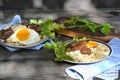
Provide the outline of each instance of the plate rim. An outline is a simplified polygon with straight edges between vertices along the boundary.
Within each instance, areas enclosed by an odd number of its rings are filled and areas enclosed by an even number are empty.
[[[45,39],[39,41],[39,42],[29,45],[25,46],[15,46],[7,44],[6,44],[0,40],[0,44],[3,46],[5,46],[13,48],[27,48],[34,47],[38,45],[43,43],[49,39],[50,38],[45,37],[47,38],[43,38]]]

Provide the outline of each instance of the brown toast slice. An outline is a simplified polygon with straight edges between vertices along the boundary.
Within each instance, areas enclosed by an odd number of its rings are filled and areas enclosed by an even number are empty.
[[[93,39],[95,39],[107,42],[111,40],[111,39],[116,37],[120,38],[120,33],[116,28],[112,28],[109,35],[107,36],[103,35],[100,31],[96,31],[96,33],[94,33],[89,30],[84,30],[86,29],[82,30],[84,29],[72,28],[67,28],[67,27],[64,29],[60,29],[55,31],[56,33],[62,35],[70,37],[79,37],[77,38],[87,37]],[[64,24],[64,20],[68,19],[70,18],[68,18],[62,17],[64,18],[59,18],[58,17],[57,22],[62,24],[67,25],[65,24]],[[59,22],[58,21],[59,19]]]

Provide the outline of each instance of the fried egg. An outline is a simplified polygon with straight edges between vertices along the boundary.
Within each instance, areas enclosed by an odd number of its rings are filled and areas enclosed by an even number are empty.
[[[97,47],[98,45],[98,43],[93,41],[89,41],[86,45],[86,46],[91,47]]]
[[[40,38],[38,33],[32,29],[29,29],[24,27],[23,29],[23,27],[21,28],[16,30],[7,40],[8,43],[18,43],[24,45],[30,45],[36,43],[40,41]]]

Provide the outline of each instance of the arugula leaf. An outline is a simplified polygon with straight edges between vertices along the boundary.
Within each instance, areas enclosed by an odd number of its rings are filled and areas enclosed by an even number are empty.
[[[66,20],[65,19],[65,23],[67,23],[71,25],[70,28],[75,28],[73,27],[77,28],[78,27],[80,29],[88,29],[92,31],[90,32],[96,33],[96,30],[100,30],[102,34],[107,35],[105,36],[109,35],[111,28],[115,28],[113,27],[109,24],[104,24],[101,26],[102,25],[98,25],[93,22],[91,22],[85,19],[86,18],[74,17],[70,18],[72,19]],[[84,23],[82,25],[76,24],[78,23]],[[68,25],[67,29],[69,27]]]
[[[90,22],[84,18],[80,18],[78,16],[76,20],[83,23],[88,24],[90,24]]]
[[[73,25],[71,24],[75,24],[75,22],[74,17],[70,17],[72,18],[68,20],[66,20],[63,22]]]
[[[59,29],[63,28],[62,29],[64,28],[63,24],[59,24],[52,21],[54,20],[48,19],[41,25],[41,27],[42,25],[41,30],[44,34],[50,38],[54,39],[55,38],[55,34],[54,30]]]
[[[50,43],[46,42],[48,43],[45,43],[44,48],[48,48],[53,49],[56,56],[55,61],[63,61],[63,59],[71,60],[73,59],[65,54],[69,49],[65,47],[68,45],[61,41],[57,41],[59,42]]]
[[[105,35],[109,35],[110,29],[113,28],[110,24],[105,24],[101,26],[102,28],[101,27],[101,32]]]
[[[89,23],[91,24],[87,24],[87,25],[92,32],[95,33],[97,28],[97,27],[98,26],[93,23]]]

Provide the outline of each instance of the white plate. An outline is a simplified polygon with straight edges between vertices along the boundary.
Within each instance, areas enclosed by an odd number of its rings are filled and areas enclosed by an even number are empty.
[[[98,40],[88,40],[90,41],[94,41],[102,44],[108,47],[108,52],[107,50],[108,56],[100,60],[92,62],[77,62],[64,59],[63,61],[70,63],[77,64],[90,64],[99,62],[105,60],[111,56],[112,50],[110,46],[108,44]],[[69,40],[68,43],[70,42]]]

